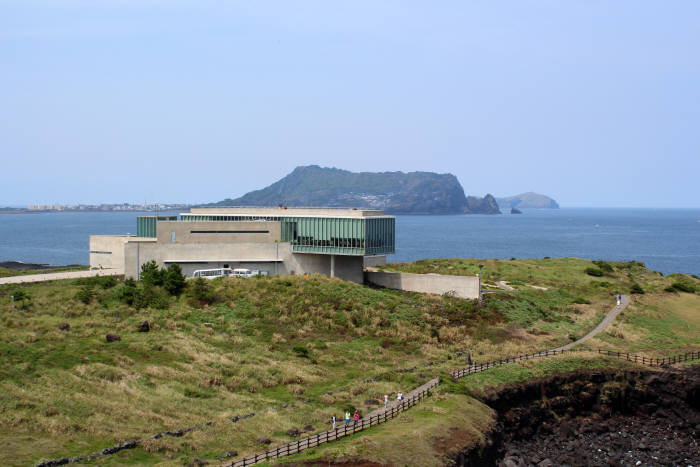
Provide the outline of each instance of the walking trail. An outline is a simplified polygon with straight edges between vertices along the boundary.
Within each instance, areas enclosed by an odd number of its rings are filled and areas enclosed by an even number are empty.
[[[626,295],[622,295],[620,305],[616,305],[594,329],[580,339],[560,347],[553,350],[557,351],[568,350],[572,347],[585,341],[586,341],[604,330],[617,316],[621,312],[629,305],[631,301],[630,297]]]
[[[83,278],[99,276],[124,275],[124,271],[117,269],[104,269],[106,270],[82,271],[76,271],[52,273],[47,273],[15,276],[0,278],[0,285],[48,281],[57,280]]]
[[[574,346],[586,341],[606,329],[609,324],[628,306],[631,301],[630,297],[626,295],[622,295],[621,303],[612,308],[601,322],[592,330],[584,336],[577,340],[549,351],[559,352],[571,349]],[[404,399],[409,399],[424,390],[436,386],[439,382],[438,378],[435,378],[404,395]],[[381,408],[374,410],[364,417],[367,419],[376,415],[383,414],[386,410],[390,410],[395,406],[399,405],[401,401],[393,400],[388,404],[387,409]],[[524,357],[519,357],[512,360],[514,361],[527,359]]]

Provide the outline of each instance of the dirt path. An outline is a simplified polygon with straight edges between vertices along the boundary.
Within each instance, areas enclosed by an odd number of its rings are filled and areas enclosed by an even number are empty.
[[[617,316],[621,312],[629,305],[631,301],[630,297],[626,295],[621,295],[622,299],[620,305],[616,305],[594,329],[580,339],[555,349],[555,351],[567,350],[576,345],[586,341],[607,328],[607,327]]]

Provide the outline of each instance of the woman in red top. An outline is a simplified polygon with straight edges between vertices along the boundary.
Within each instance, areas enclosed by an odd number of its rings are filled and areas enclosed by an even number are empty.
[[[357,424],[359,420],[359,415],[357,411],[354,414],[353,418],[354,422],[354,425],[358,425]]]

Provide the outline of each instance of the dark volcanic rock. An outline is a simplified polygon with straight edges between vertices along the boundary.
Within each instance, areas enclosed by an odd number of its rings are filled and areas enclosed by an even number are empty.
[[[522,214],[522,210],[521,212],[520,210],[515,208],[511,208],[510,213],[513,214]]]
[[[116,342],[121,340],[121,337],[118,335],[109,333],[107,334],[106,335],[106,342],[110,343],[112,342]]]
[[[700,430],[700,365],[686,369],[661,372],[653,370],[606,371],[573,373],[506,387],[485,397],[483,401],[498,412],[498,422],[490,433],[488,442],[454,459],[457,465],[491,465],[508,466],[519,465],[548,467],[555,465],[700,465],[700,452],[697,448],[697,440]]]
[[[480,198],[472,196],[468,196],[466,199],[466,206],[464,210],[465,213],[482,214],[500,214],[500,211],[495,199],[491,194],[487,194],[484,198]]]
[[[257,438],[257,442],[260,444],[268,445],[271,444],[272,441],[268,438],[262,435]]]
[[[58,325],[58,329],[64,331],[68,331],[70,330],[70,326],[69,323],[62,323]]]
[[[138,332],[149,332],[150,330],[150,326],[148,321],[144,321],[139,325],[138,330]]]

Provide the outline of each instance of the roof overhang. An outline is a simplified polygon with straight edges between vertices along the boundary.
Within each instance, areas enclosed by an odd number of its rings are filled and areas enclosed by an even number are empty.
[[[252,263],[273,263],[277,262],[281,263],[284,261],[281,259],[218,259],[197,259],[193,260],[189,259],[185,260],[175,259],[171,259],[163,260],[164,263],[180,263],[184,264],[189,263]]]

